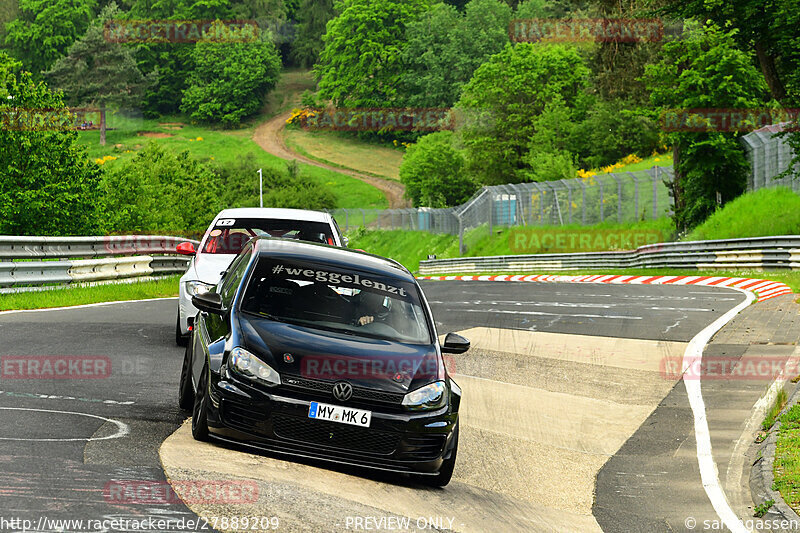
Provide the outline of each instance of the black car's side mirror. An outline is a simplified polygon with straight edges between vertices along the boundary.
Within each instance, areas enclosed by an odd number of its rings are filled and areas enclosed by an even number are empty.
[[[197,294],[192,297],[192,302],[195,307],[201,311],[213,314],[222,315],[226,312],[225,311],[220,293],[208,292],[201,294]]]
[[[444,353],[460,354],[466,352],[470,347],[470,341],[462,336],[451,332],[446,335],[444,342],[441,348]]]

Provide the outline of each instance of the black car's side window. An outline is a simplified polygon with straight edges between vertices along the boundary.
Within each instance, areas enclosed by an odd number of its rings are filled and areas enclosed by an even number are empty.
[[[243,277],[252,255],[252,247],[248,247],[234,262],[231,266],[228,273],[220,286],[219,291],[225,307],[229,307],[237,289]]]

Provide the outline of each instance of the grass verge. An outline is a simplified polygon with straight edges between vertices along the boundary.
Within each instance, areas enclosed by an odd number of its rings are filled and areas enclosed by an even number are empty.
[[[354,170],[366,174],[387,179],[399,180],[399,168],[402,162],[404,151],[363,141],[354,136],[347,136],[337,132],[315,131],[309,131],[298,128],[286,128],[285,139],[288,146],[295,151],[307,157],[338,168]]]
[[[773,469],[774,478],[773,489],[778,491],[789,506],[796,511],[800,511],[800,405],[796,404],[780,417],[781,426],[778,432]]]
[[[781,388],[777,392],[775,400],[767,412],[765,418],[762,422],[762,429],[766,431],[772,427],[776,421],[778,416],[786,405],[788,397],[785,389]]]
[[[4,294],[0,296],[0,310],[4,311],[9,310],[37,309],[75,306],[96,303],[168,297],[174,297],[178,295],[178,285],[180,276],[175,275],[156,280],[139,282],[110,284],[69,288],[56,288],[44,291]]]
[[[80,141],[89,148],[89,157],[94,160],[112,157],[101,164],[111,168],[133,157],[138,150],[152,141],[177,152],[188,151],[191,156],[200,160],[208,160],[224,165],[244,158],[249,153],[253,154],[256,166],[253,170],[253,181],[257,183],[257,168],[277,168],[286,169],[286,161],[262,150],[251,138],[255,129],[253,125],[235,130],[217,130],[185,122],[185,117],[165,117],[157,120],[120,121],[119,128],[108,132],[106,146],[99,146],[99,131],[80,132]],[[365,208],[382,209],[388,206],[385,196],[379,189],[349,176],[316,166],[299,163],[300,172],[314,181],[327,186],[334,194],[339,208]]]
[[[426,259],[430,253],[440,258],[448,258],[459,257],[459,244],[457,235],[433,234],[423,231],[391,230],[368,230],[360,228],[348,233],[350,247],[362,249],[375,254],[390,257],[400,262],[413,271],[419,270],[419,260]],[[512,240],[513,232],[526,229],[526,227],[496,228],[490,236],[485,225],[465,233],[464,241],[467,251],[465,255],[470,257],[479,256],[506,255],[518,253],[530,253],[524,250],[516,250]],[[588,227],[575,225],[557,226],[540,226],[527,228],[540,232],[557,234],[576,230],[605,232],[622,231],[659,232],[667,240],[671,239],[672,225],[670,219],[666,218],[635,223],[623,224],[606,223]],[[607,247],[602,247],[591,251],[614,249]],[[560,250],[548,249],[541,252],[557,252]]]
[[[800,196],[786,187],[776,187],[743,194],[714,213],[699,226],[689,233],[685,240],[698,240],[721,239],[782,235],[800,235]]]

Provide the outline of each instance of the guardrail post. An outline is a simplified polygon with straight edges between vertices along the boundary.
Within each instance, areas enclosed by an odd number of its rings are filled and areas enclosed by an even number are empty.
[[[349,211],[346,209],[344,209],[345,217],[345,231],[347,232],[349,229]]]
[[[366,227],[366,217],[364,209],[360,209],[362,216],[362,227]]]

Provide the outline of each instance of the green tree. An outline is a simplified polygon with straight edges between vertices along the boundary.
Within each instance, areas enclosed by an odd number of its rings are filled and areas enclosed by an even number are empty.
[[[741,48],[754,54],[773,98],[785,107],[800,107],[800,12],[796,0],[665,0],[664,11],[679,16],[714,21],[718,27],[737,29],[734,38]],[[788,132],[788,141],[797,154],[788,169],[800,168],[800,131]],[[800,124],[799,119],[794,128]]]
[[[559,94],[551,101],[546,103],[543,112],[533,119],[534,132],[530,140],[528,153],[524,159],[528,167],[524,172],[527,181],[548,181],[574,178],[576,174],[575,157],[572,152],[572,143],[577,127],[575,120],[575,110],[567,108]]]
[[[5,42],[15,57],[23,62],[24,67],[38,77],[41,72],[47,70],[54,62],[65,54],[68,49],[86,30],[93,16],[95,0],[19,0],[20,17],[6,25],[6,37]]]
[[[118,18],[120,11],[114,2],[104,8],[100,15],[90,26],[85,35],[73,44],[69,49],[68,54],[57,61],[44,75],[54,87],[63,90],[70,105],[99,107],[100,117],[100,145],[106,145],[106,111],[109,106],[120,107],[132,107],[139,106],[145,90],[155,82],[155,72],[145,79],[137,65],[132,51],[123,45],[106,39],[104,33],[104,22]]]
[[[0,233],[8,235],[83,235],[95,233],[99,227],[96,206],[101,172],[98,166],[88,161],[85,148],[79,145],[76,131],[70,128],[72,120],[59,94],[51,93],[43,82],[33,82],[30,72],[16,75],[11,71],[19,66],[0,53],[0,113],[6,123],[0,129],[0,225]],[[17,122],[12,118],[20,110],[27,110],[40,117],[60,117],[59,122],[48,126],[30,120],[32,114]]]
[[[409,24],[406,33],[406,45],[403,51],[404,62],[407,66],[403,75],[403,91],[407,96],[408,105],[419,107],[451,107],[459,97],[462,88],[471,78],[475,70],[491,56],[500,52],[509,41],[508,33],[512,12],[511,8],[498,0],[472,0],[466,5],[464,14],[460,14],[453,6],[437,4],[419,19]]]
[[[456,109],[470,119],[460,132],[467,154],[467,169],[485,184],[497,184],[526,181],[529,167],[525,160],[531,138],[535,132],[534,119],[544,110],[546,103],[560,97],[567,108],[579,106],[588,85],[589,71],[577,50],[571,46],[520,43],[508,46],[477,69],[473,77],[464,88]]]
[[[422,136],[418,142],[409,146],[403,158],[399,173],[401,180],[406,186],[406,197],[412,201],[415,207],[445,207],[458,205],[468,200],[479,186],[465,173],[465,160],[463,154],[453,146],[453,133],[449,131],[442,131]]]
[[[335,16],[333,0],[302,0],[297,12],[297,23],[295,40],[292,47],[291,56],[299,65],[307,68],[313,66],[318,60],[323,48],[323,36],[326,32],[327,23]]]
[[[329,22],[323,40],[325,45],[315,70],[318,79],[321,97],[332,100],[337,107],[362,107],[367,108],[401,106],[403,99],[399,89],[400,81],[406,66],[403,60],[404,35],[407,26],[429,8],[429,0],[338,0],[335,6],[338,15]]]
[[[739,47],[754,54],[773,98],[785,106],[796,105],[800,102],[800,33],[797,28],[800,24],[800,11],[796,0],[667,0],[663,11],[682,17],[713,21],[718,27],[737,30],[732,36]]]
[[[570,149],[577,157],[581,168],[596,168],[614,163],[630,154],[635,154],[643,158],[648,156],[660,145],[660,131],[656,114],[650,108],[640,108],[621,100],[605,100],[599,99],[591,105],[583,119],[579,121],[571,136]]]
[[[192,53],[195,47],[194,43],[162,42],[145,42],[135,44],[134,48],[138,67],[146,75],[157,71],[157,82],[148,88],[144,96],[144,111],[147,116],[155,117],[165,114],[178,113],[183,93],[187,86],[187,81],[194,67]],[[206,0],[202,1],[190,0],[135,0],[125,18],[131,20],[229,20],[237,17],[237,13],[228,0]],[[248,8],[239,6],[242,10]]]
[[[750,108],[762,105],[768,93],[763,77],[754,67],[752,56],[738,48],[735,41],[736,30],[725,32],[713,26],[703,27],[691,25],[682,39],[668,43],[663,48],[664,59],[657,64],[646,66],[645,79],[653,104],[663,110],[675,109]],[[717,193],[721,196],[723,203],[731,200],[744,191],[748,164],[741,146],[738,132],[715,131],[711,126],[707,132],[672,131],[665,135],[673,147],[674,179],[671,184],[677,228],[683,232],[701,222],[717,208]]]
[[[263,34],[251,42],[236,42],[232,39],[219,42],[210,37],[196,44],[193,54],[193,58],[195,67],[189,78],[189,87],[184,91],[181,110],[197,120],[219,122],[226,126],[238,125],[242,119],[257,112],[262,106],[264,97],[277,83],[280,73],[281,63],[277,50],[268,36]],[[221,31],[223,27],[219,24],[214,27]]]

